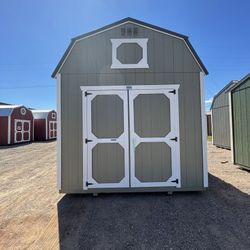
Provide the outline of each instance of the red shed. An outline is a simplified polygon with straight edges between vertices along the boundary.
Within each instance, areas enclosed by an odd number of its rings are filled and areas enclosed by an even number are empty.
[[[32,112],[34,119],[34,140],[37,141],[43,141],[52,139],[56,139],[57,133],[57,115],[56,111],[52,110],[32,110]]]
[[[33,116],[31,111],[24,106],[22,105],[0,105],[0,145],[5,145],[18,143],[25,142],[33,141]]]

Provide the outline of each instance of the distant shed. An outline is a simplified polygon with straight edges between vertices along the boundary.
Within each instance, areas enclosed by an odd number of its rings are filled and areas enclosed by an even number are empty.
[[[18,143],[25,142],[33,141],[33,116],[30,110],[25,107],[26,106],[18,105],[0,105],[0,145],[5,145]]]
[[[207,112],[206,115],[207,130],[207,136],[212,136],[212,125],[211,116],[211,112]]]
[[[218,94],[214,96],[213,101],[211,107],[212,117],[213,145],[224,148],[229,149],[231,148],[230,137],[230,130],[229,109],[229,105],[228,90],[232,88],[237,82],[236,80],[229,82]]]
[[[229,98],[231,102],[231,120],[232,128],[231,132],[232,142],[232,149],[233,163],[241,166],[245,168],[250,169],[250,73],[242,79],[231,89]]]
[[[56,139],[57,133],[57,115],[55,110],[32,110],[32,112],[34,119],[34,140],[37,141],[43,141],[47,140]]]

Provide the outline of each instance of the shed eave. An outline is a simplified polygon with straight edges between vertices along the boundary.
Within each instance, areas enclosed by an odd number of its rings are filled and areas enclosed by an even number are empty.
[[[239,87],[247,80],[250,78],[250,73],[249,73],[240,80],[231,88],[228,90],[227,91],[227,92],[231,92],[238,88]]]
[[[231,81],[218,92],[213,98],[213,99],[210,110],[212,110],[214,105],[214,103],[218,96],[220,96],[223,92],[227,93],[228,91],[232,91],[231,90],[238,82],[237,80],[233,80]]]
[[[51,76],[52,78],[56,78],[57,73],[58,73],[66,60],[75,43],[78,41],[105,31],[122,25],[126,23],[133,23],[143,27],[145,27],[162,33],[173,36],[180,39],[184,40],[191,53],[195,59],[200,68],[204,74],[208,75],[208,72],[198,55],[189,41],[187,36],[165,29],[161,27],[150,24],[133,18],[128,17],[98,29],[73,38],[72,38],[70,43],[59,62],[52,74]]]

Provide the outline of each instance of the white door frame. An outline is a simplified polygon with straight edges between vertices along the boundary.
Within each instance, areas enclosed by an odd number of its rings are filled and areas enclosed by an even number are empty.
[[[89,143],[85,145],[85,138],[91,139],[97,139],[94,135],[87,132],[90,125],[87,121],[91,120],[89,112],[87,112],[88,108],[88,104],[90,97],[94,98],[93,95],[87,95],[86,99],[85,93],[92,91],[101,91],[101,95],[105,91],[108,96],[114,91],[115,93],[122,90],[127,94],[127,90],[149,90],[160,93],[168,91],[175,90],[177,98],[171,99],[172,103],[170,101],[170,111],[172,114],[171,119],[171,128],[175,128],[164,138],[164,142],[168,140],[167,144],[171,147],[175,147],[174,154],[172,152],[172,159],[175,159],[175,165],[177,168],[172,172],[172,176],[166,183],[165,181],[163,186],[162,183],[145,183],[145,187],[170,186],[181,187],[180,164],[180,156],[179,135],[179,120],[178,89],[180,85],[174,84],[169,84],[165,85],[129,85],[123,86],[119,85],[101,86],[81,86],[82,96],[82,125],[83,147],[83,190],[87,190],[90,188],[97,188],[96,185],[87,186],[86,183],[93,180],[88,177],[93,174],[89,172],[88,166],[91,162],[88,155],[88,147]],[[124,133],[126,128],[128,128],[128,99],[125,100],[126,105],[124,105]],[[106,184],[98,184],[98,188],[116,188],[121,187],[118,183],[114,184],[104,183]],[[129,172],[130,168],[131,160],[125,165],[126,177]],[[171,141],[170,135],[173,135],[174,133],[178,143]],[[172,182],[173,177],[178,176],[178,184]],[[128,139],[129,135],[126,132],[127,141],[123,145],[127,144],[127,150],[129,147]],[[129,159],[128,150],[125,151],[125,159]],[[123,184],[129,187],[129,179],[123,182]],[[117,139],[125,139],[125,135]],[[172,124],[174,121],[178,121],[175,125]],[[140,182],[140,187],[144,186]],[[157,138],[157,142],[159,142],[159,138]],[[130,148],[131,149],[132,142]],[[131,113],[130,116],[131,119]]]
[[[54,124],[57,124],[57,121],[49,121],[49,139],[55,139],[56,138],[55,133],[57,130],[58,129],[54,129]],[[53,131],[53,135],[51,138],[50,132]],[[53,124],[53,129],[51,129],[50,124]],[[47,122],[46,125],[47,127]]]
[[[14,143],[18,143],[31,141],[30,140],[31,127],[30,122],[31,124],[30,120],[26,120],[16,119],[14,120],[15,124],[14,129],[15,127],[14,136]],[[22,124],[22,129],[21,131],[17,131],[16,128],[16,126],[17,122],[21,122]],[[16,135],[17,133],[21,133],[22,134],[22,138],[21,141],[17,141],[16,139]],[[29,125],[29,130],[27,131],[24,130],[24,125],[23,127],[24,122],[27,122]],[[29,136],[27,140],[24,140],[23,134],[26,132],[28,132]]]
[[[179,126],[179,118],[178,91],[179,85],[169,86],[158,86],[152,85],[154,86],[142,86],[133,88],[129,93],[129,99],[130,121],[130,169],[131,187],[167,187],[172,186],[177,187],[181,187],[180,170],[180,149]],[[171,131],[164,137],[156,137],[142,138],[135,133],[134,124],[134,109],[133,100],[140,94],[163,94],[169,98],[170,102],[170,117]],[[135,173],[135,148],[142,142],[163,142],[167,144],[171,149],[171,154],[172,174],[170,178],[166,181],[162,182],[142,182],[136,178]],[[177,141],[173,140],[173,138],[177,138]],[[174,181],[179,180],[176,182]]]
[[[129,187],[129,157],[128,134],[128,112],[127,93],[126,88],[118,90],[106,90],[105,88],[99,89],[100,88],[95,89],[94,87],[90,89],[88,88],[81,88],[83,92],[83,147],[84,151],[83,156],[83,169],[84,173],[83,184],[83,189],[86,190],[92,188],[120,188]],[[91,131],[92,126],[91,111],[91,101],[98,95],[116,95],[120,97],[123,101],[123,107],[124,129],[123,133],[117,138],[97,138]],[[92,150],[97,143],[119,143],[123,147],[124,151],[124,178],[118,183],[99,183],[93,178],[92,173]],[[85,139],[91,140],[91,142],[85,143]],[[85,95],[87,92],[92,94],[88,95]],[[89,182],[92,185],[88,185]]]

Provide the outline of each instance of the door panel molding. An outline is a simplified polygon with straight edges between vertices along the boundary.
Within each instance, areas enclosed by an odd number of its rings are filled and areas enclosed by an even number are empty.
[[[31,125],[31,121],[29,120],[15,119],[14,122],[15,129],[14,134],[14,143],[18,143],[31,141],[30,140]],[[21,123],[21,130],[17,130],[17,123]],[[17,134],[21,134],[21,140],[17,140]],[[28,130],[25,130],[24,128],[24,124],[28,124]],[[26,139],[24,138],[24,134],[25,134],[28,133],[28,138]]]
[[[93,89],[89,90],[83,90],[90,92],[87,95],[83,94],[83,112],[84,110],[83,121],[85,134],[82,135],[84,139],[90,140],[90,142],[83,144],[84,150],[84,177],[83,189],[86,190],[90,188],[120,188],[129,187],[129,155],[128,132],[128,109],[127,90],[98,90]],[[118,96],[122,99],[123,103],[123,133],[119,137],[115,138],[99,138],[94,135],[92,131],[92,110],[91,103],[96,96],[111,96],[113,95]],[[124,178],[118,183],[99,183],[93,178],[92,159],[92,151],[95,146],[101,143],[108,143],[112,144],[117,143],[123,148],[124,152]],[[87,185],[89,182],[91,185]]]
[[[130,122],[130,169],[131,187],[155,187],[168,186],[181,187],[180,170],[180,157],[179,134],[179,112],[178,95],[178,91],[179,85],[174,85],[170,87],[168,86],[163,87],[162,85],[160,90],[156,85],[155,90],[151,85],[149,89],[148,86],[143,86],[144,88],[140,88],[138,89],[134,88],[129,91],[129,100]],[[164,94],[169,98],[170,102],[170,120],[171,128],[169,133],[164,137],[143,137],[143,138],[136,134],[134,126],[135,123],[134,118],[134,101],[137,96],[144,94]],[[135,150],[138,145],[143,142],[163,142],[167,144],[171,149],[172,167],[172,175],[167,181],[161,182],[142,182],[137,179],[135,175],[136,171],[135,166]],[[178,183],[172,182],[178,179]],[[176,138],[177,136],[177,141],[171,139]],[[173,90],[176,93],[172,93]]]
[[[82,93],[82,103],[83,153],[83,189],[87,190],[91,188],[102,188],[147,187],[161,187],[166,186],[181,187],[180,168],[180,154],[179,121],[179,112],[178,93],[179,85],[175,84],[169,85],[150,85],[110,86],[93,86],[81,87]],[[134,130],[134,113],[133,100],[140,94],[164,94],[169,99],[170,105],[170,131],[165,137],[141,137],[136,134]],[[163,182],[140,182],[135,176],[135,154],[134,149],[142,142],[165,142],[171,149],[172,169],[171,167],[172,175],[168,180]],[[91,101],[98,95],[118,95],[123,101],[123,110],[124,132],[117,138],[97,138],[91,131],[92,126],[91,111]],[[118,143],[124,148],[124,159],[125,175],[120,183],[97,183],[92,176],[92,149],[99,143]],[[85,143],[85,139],[91,140],[89,143]],[[171,140],[177,137],[177,141]],[[172,182],[178,179],[178,183]],[[86,185],[91,182],[90,186]]]

